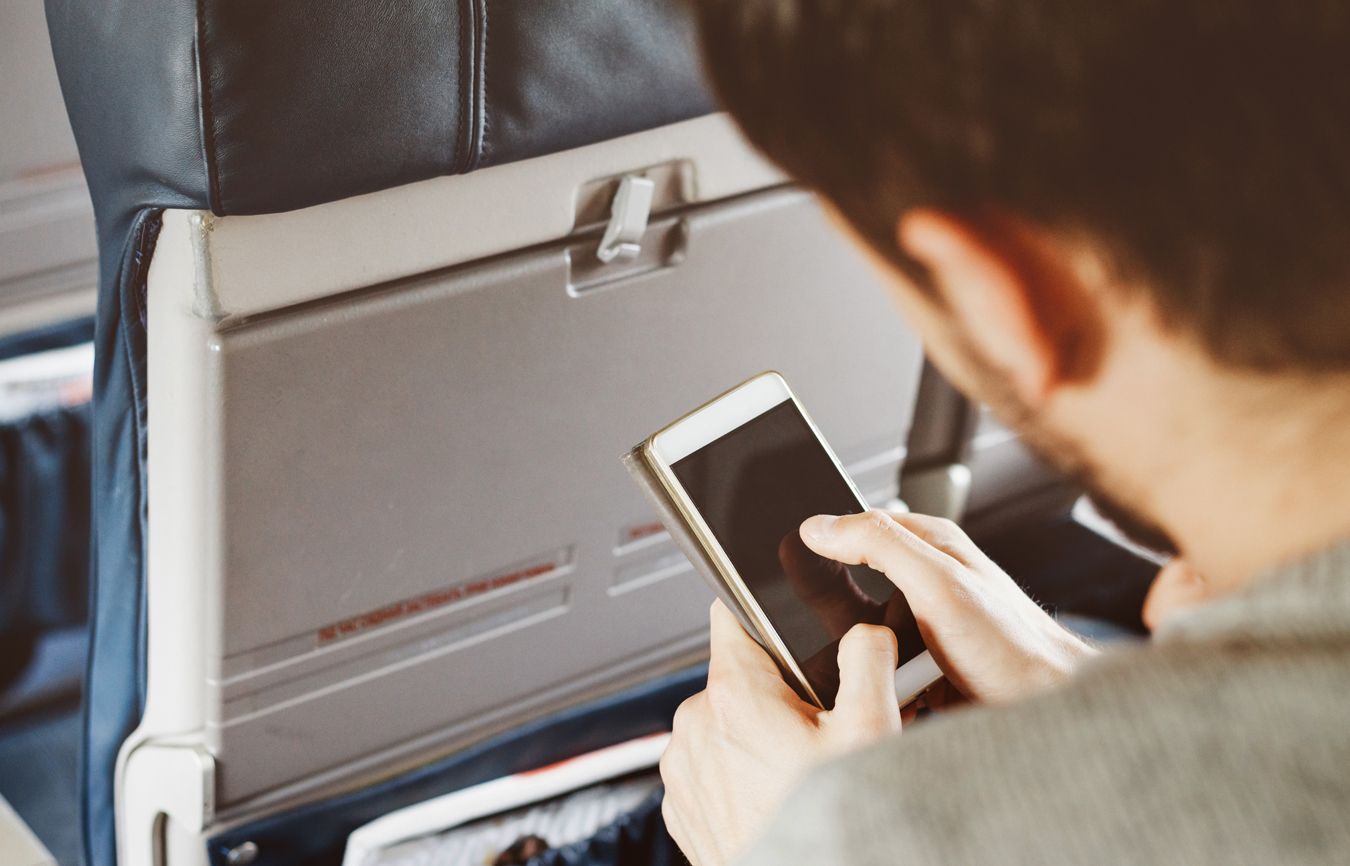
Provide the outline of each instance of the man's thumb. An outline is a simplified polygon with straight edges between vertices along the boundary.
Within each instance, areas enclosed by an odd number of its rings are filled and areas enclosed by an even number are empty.
[[[857,732],[868,743],[876,737],[900,729],[900,717],[894,679],[898,663],[898,651],[896,637],[890,629],[880,625],[860,624],[850,629],[840,641],[838,659],[840,675],[840,683],[832,715],[844,729]]]

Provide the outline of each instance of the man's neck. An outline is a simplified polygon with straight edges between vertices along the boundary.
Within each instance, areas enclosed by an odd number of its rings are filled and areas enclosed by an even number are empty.
[[[1350,381],[1337,389],[1295,380],[1283,382],[1267,379],[1244,387],[1220,386],[1223,392],[1182,407],[1174,429],[1181,431],[1165,466],[1160,466],[1152,495],[1154,510],[1177,539],[1185,557],[1220,593],[1236,589],[1280,567],[1350,537]]]
[[[1059,428],[1077,430],[1077,443],[1107,491],[1166,529],[1192,567],[1219,593],[1234,590],[1274,569],[1350,537],[1350,373],[1332,377],[1266,375],[1219,366],[1199,347],[1180,338],[1168,338],[1143,326],[1117,333],[1113,350],[1094,386],[1062,400]]]

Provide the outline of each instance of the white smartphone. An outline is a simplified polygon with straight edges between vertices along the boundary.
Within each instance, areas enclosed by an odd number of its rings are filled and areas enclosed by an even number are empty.
[[[684,524],[670,530],[697,546],[721,596],[745,626],[778,663],[786,678],[805,698],[826,709],[832,707],[838,688],[837,643],[859,621],[887,625],[896,633],[900,650],[896,684],[901,705],[918,696],[942,675],[923,642],[905,599],[885,575],[864,566],[846,566],[814,554],[800,540],[799,525],[812,515],[860,513],[868,507],[836,457],[780,374],[767,372],[754,377],[651,436],[632,453],[666,496],[665,518]]]

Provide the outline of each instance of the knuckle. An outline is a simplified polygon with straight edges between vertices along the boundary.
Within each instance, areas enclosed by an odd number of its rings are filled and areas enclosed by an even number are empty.
[[[896,637],[892,630],[884,626],[872,624],[859,624],[850,629],[841,640],[841,648],[846,652],[882,655],[889,655],[895,653]]]
[[[678,737],[686,732],[693,722],[698,710],[698,700],[702,692],[686,699],[677,707],[672,720],[672,732]],[[669,747],[666,752],[669,753]]]
[[[846,519],[851,521],[860,541],[866,544],[875,545],[887,545],[893,542],[898,536],[900,528],[892,516],[881,510],[869,510]]]
[[[956,521],[944,517],[929,517],[924,528],[930,544],[957,559],[964,564],[968,564],[969,559],[978,552],[965,532]]]
[[[935,524],[943,533],[952,538],[965,538],[965,533],[955,521],[946,517],[934,517]]]
[[[928,538],[932,539],[930,543],[944,542],[964,536],[956,522],[946,517],[918,514],[909,516],[908,520]]]
[[[921,515],[910,515],[900,522],[912,531],[922,544],[932,555],[926,557],[931,565],[935,566],[938,576],[946,577],[948,565],[953,565],[965,569],[972,568],[982,557],[978,549],[956,522],[947,518]]]
[[[953,523],[949,519],[941,516],[917,512],[911,512],[900,515],[898,519],[900,522],[927,529],[936,528],[945,524]]]
[[[876,510],[869,510],[863,514],[863,525],[871,533],[882,536],[890,536],[894,534],[895,523],[892,517],[884,511]]]
[[[895,553],[896,546],[902,543],[903,528],[886,512],[871,510],[858,516],[862,529],[860,555],[866,565],[885,571],[884,562]]]

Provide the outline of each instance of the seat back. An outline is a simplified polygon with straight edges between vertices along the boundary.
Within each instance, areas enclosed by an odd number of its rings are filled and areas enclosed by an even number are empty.
[[[919,345],[899,323],[870,265],[828,226],[812,196],[786,186],[751,154],[723,117],[714,116],[528,162],[277,216],[214,218],[198,212],[165,212],[149,277],[149,478],[148,691],[145,718],[123,749],[123,833],[146,833],[147,816],[167,813],[192,834],[385,778],[493,734],[696,661],[705,652],[708,591],[666,535],[618,462],[626,447],[666,421],[760,369],[777,368],[792,381],[866,494],[879,504],[895,497],[921,361]],[[615,185],[600,168],[648,175],[666,190],[632,260],[600,264],[601,228],[588,222],[587,190],[605,201]],[[194,748],[215,802],[200,815],[178,816],[151,779],[162,780],[164,751]],[[478,213],[538,217],[533,238],[491,223],[482,241],[514,248],[488,257],[474,245]]]

